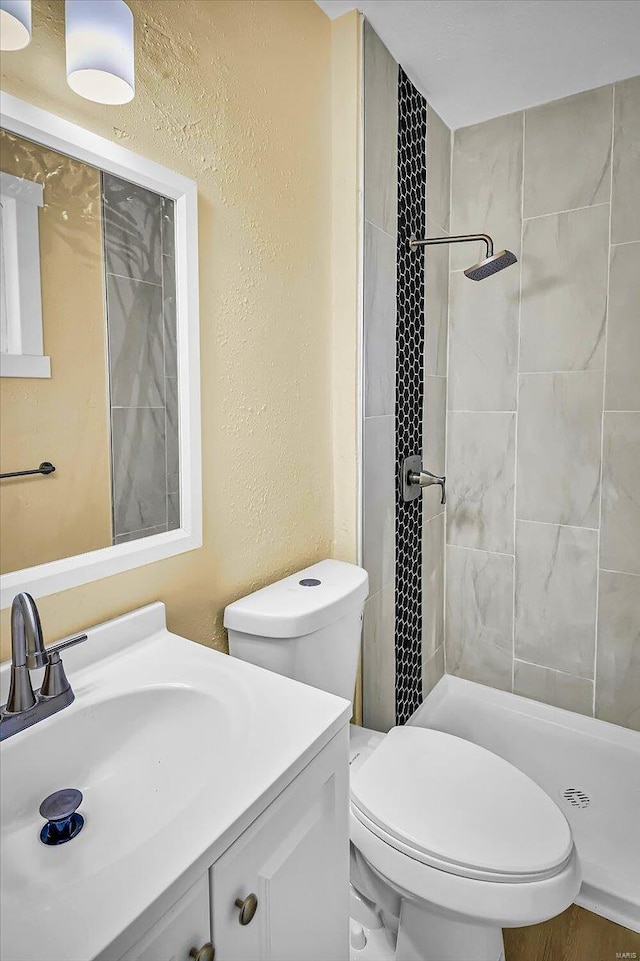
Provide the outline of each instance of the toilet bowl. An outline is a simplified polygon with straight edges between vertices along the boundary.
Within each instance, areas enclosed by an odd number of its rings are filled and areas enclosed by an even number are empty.
[[[503,955],[502,928],[538,923],[562,912],[574,901],[580,886],[580,870],[568,822],[552,800],[530,779],[503,759],[463,739],[425,728],[405,727],[392,729],[352,774],[351,790],[352,883],[380,913],[385,925],[398,932],[394,956],[400,961],[498,961]]]
[[[363,925],[357,930],[351,958],[372,961],[500,961],[504,958],[501,928],[535,924],[561,913],[574,901],[580,886],[580,869],[568,821],[550,797],[529,778],[502,758],[468,741],[435,730],[410,726],[393,728],[387,735],[355,734],[351,762],[351,829],[353,902],[386,933],[378,940],[379,956],[369,950]],[[368,576],[360,567],[328,559],[232,603],[225,612],[230,654],[350,699],[355,685],[364,602],[368,589]]]

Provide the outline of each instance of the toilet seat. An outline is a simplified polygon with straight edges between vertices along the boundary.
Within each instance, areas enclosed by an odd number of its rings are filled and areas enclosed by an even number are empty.
[[[580,889],[581,877],[579,862],[574,847],[568,861],[553,877],[528,882],[512,883],[471,878],[429,866],[405,854],[369,830],[355,815],[353,804],[351,810],[351,838],[353,845],[383,883],[402,898],[414,903],[430,905],[447,915],[464,918],[470,922],[479,922],[500,927],[516,927],[539,923],[562,912],[574,901]]]
[[[562,872],[574,854],[571,830],[562,812],[539,786],[507,761],[471,742],[439,731],[416,727],[394,727],[351,778],[352,817],[376,837],[405,856],[443,872],[477,880],[512,884],[543,881]]]

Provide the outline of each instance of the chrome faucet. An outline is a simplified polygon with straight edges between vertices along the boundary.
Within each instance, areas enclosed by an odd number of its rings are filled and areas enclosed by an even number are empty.
[[[60,651],[88,639],[86,634],[64,640],[45,649],[39,613],[34,599],[27,593],[19,593],[13,600],[11,611],[12,656],[10,688],[7,702],[0,710],[0,741],[58,712],[73,702],[74,696],[60,657]],[[34,692],[29,671],[45,667],[45,672],[41,688]]]

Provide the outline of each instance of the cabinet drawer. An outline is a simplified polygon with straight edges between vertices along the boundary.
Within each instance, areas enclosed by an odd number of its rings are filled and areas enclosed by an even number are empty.
[[[155,924],[119,961],[190,961],[189,952],[194,947],[198,949],[211,940],[210,921],[210,905],[208,875],[203,875],[196,884],[168,909],[162,920]]]

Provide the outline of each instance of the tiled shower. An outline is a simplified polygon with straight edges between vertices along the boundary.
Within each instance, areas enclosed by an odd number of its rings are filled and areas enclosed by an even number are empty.
[[[363,668],[365,724],[382,729],[403,721],[403,683],[415,690],[419,672],[423,697],[445,672],[638,729],[640,718],[640,77],[451,132],[426,102],[426,223],[429,236],[484,231],[519,257],[518,265],[476,284],[461,271],[481,258],[480,246],[432,247],[414,255],[424,262],[424,351],[422,368],[413,377],[416,393],[425,395],[421,423],[424,467],[447,475],[448,501],[445,515],[435,488],[422,495],[421,553],[398,550],[397,477],[398,422],[408,402],[396,345],[402,299],[395,268],[405,239],[398,235],[398,66],[369,25],[365,24],[364,475],[364,565],[370,573],[371,593],[365,612]],[[422,592],[416,599],[397,567],[420,564]],[[420,620],[421,649],[408,668],[404,654],[414,620]]]
[[[451,254],[449,333],[447,571],[446,644],[448,672],[629,727],[640,728],[640,217],[640,130],[640,78],[634,78],[456,131],[453,139],[451,216],[454,233],[483,228],[520,257],[520,269],[511,268],[485,284],[471,285],[460,271],[470,253],[457,250]]]

